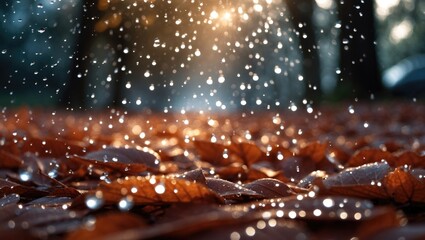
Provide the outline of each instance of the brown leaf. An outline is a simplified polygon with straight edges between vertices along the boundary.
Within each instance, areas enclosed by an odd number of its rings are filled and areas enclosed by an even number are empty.
[[[388,163],[392,163],[396,160],[392,153],[378,149],[371,149],[367,148],[369,149],[363,149],[354,154],[347,163],[346,165],[349,167],[355,167],[371,163],[380,162],[383,160],[387,161]]]
[[[425,203],[425,178],[418,178],[412,175],[410,171],[402,167],[398,167],[392,172],[387,175],[383,182],[388,193],[396,202],[401,203],[413,202],[420,203]]]
[[[224,198],[228,200],[240,200],[253,199],[262,198],[261,194],[258,193],[252,190],[246,188],[239,184],[238,184],[228,181],[221,179],[210,178],[206,178],[206,185],[215,192]]]
[[[298,156],[311,159],[315,162],[318,163],[322,161],[325,157],[327,148],[327,145],[323,143],[315,142],[308,144],[299,150]]]
[[[265,156],[265,155],[260,148],[256,145],[252,143],[248,142],[241,142],[239,143],[233,143],[232,146],[230,154],[235,154],[248,166],[252,165],[252,164],[262,160]]]
[[[227,146],[217,143],[210,142],[208,141],[197,140],[193,142],[197,152],[199,155],[201,160],[218,166],[226,166],[232,163],[232,161],[230,158],[229,152],[227,152],[227,156],[223,156],[225,152],[225,150],[228,151],[229,146]]]
[[[127,177],[123,179],[118,179],[110,184],[101,183],[97,190],[101,192],[103,199],[106,204],[116,204],[125,197],[130,197],[135,205],[154,204],[162,204],[188,202],[198,202],[221,203],[223,199],[210,190],[204,185],[200,183],[191,182],[183,179],[161,176],[152,176],[150,177]]]
[[[185,172],[182,174],[178,175],[178,177],[189,181],[194,182],[205,184],[206,184],[206,180],[205,175],[204,175],[202,170],[200,169],[196,169],[191,171]]]
[[[128,164],[143,164],[150,168],[154,169],[158,169],[160,163],[158,154],[151,150],[146,148],[142,150],[137,149],[133,148],[113,148],[109,147],[109,148],[102,149],[98,151],[88,153],[83,157],[86,159],[96,160],[102,162],[112,162]]]
[[[297,185],[298,187],[307,188],[311,186],[314,182],[320,179],[325,179],[329,176],[328,175],[325,171],[318,170],[312,172],[308,175],[301,179]]]
[[[319,185],[321,194],[334,194],[347,196],[358,197],[373,199],[388,199],[388,195],[383,185],[383,181],[386,175],[392,171],[391,167],[385,162],[378,163],[366,164],[362,166],[353,168],[348,168],[338,174],[330,176],[322,181],[323,186]]]
[[[291,189],[284,183],[280,181],[274,179],[268,178],[263,178],[244,185],[245,188],[252,190],[260,194],[265,198],[274,198],[285,197],[293,195],[293,193]]]
[[[94,225],[88,226],[88,224],[84,225],[79,229],[73,232],[69,233],[65,238],[71,240],[78,239],[104,239],[112,234],[116,234],[131,229],[140,229],[146,226],[146,222],[136,215],[129,213],[108,213],[96,217],[95,220]]]
[[[15,169],[21,167],[23,164],[23,160],[18,157],[3,150],[0,150],[0,168],[11,169]]]
[[[316,164],[311,159],[296,157],[290,157],[290,158],[280,161],[276,163],[276,168],[282,171],[285,177],[289,179],[293,182],[297,181],[303,178],[313,171],[317,170],[316,168]]]
[[[11,194],[18,194],[21,198],[28,199],[33,199],[48,195],[47,191],[38,190],[35,188],[22,185],[16,183],[12,183],[8,181],[1,179],[0,180],[0,196],[3,196]]]
[[[73,156],[68,159],[71,161],[78,163],[78,166],[81,171],[79,172],[79,176],[87,175],[89,171],[97,175],[102,174],[105,172],[115,172],[125,175],[123,176],[137,175],[141,175],[145,174],[145,172],[149,170],[155,173],[157,172],[157,169],[149,168],[144,164],[135,163],[131,164],[130,163],[112,162],[105,162],[96,160],[92,160],[76,156]],[[75,168],[73,172],[78,172]]]
[[[425,224],[423,223],[415,223],[413,224],[396,228],[388,228],[375,234],[368,238],[371,240],[394,239],[414,239],[418,240],[421,239],[425,239]]]
[[[73,154],[81,155],[85,154],[85,148],[79,145],[73,144],[68,141],[56,139],[46,138],[42,139],[36,138],[30,138],[23,141],[23,144],[21,148],[21,153],[30,152],[36,154],[41,157],[55,157],[57,158],[69,155],[75,155]]]
[[[425,168],[425,155],[421,156],[420,157],[417,153],[409,151],[407,151],[396,157],[394,162],[389,162],[390,165],[394,167],[397,167],[407,165],[416,168]]]
[[[59,208],[32,207],[27,207],[21,211],[18,216],[16,216],[13,220],[17,226],[27,226],[30,228],[39,225],[47,225],[51,223],[62,221],[71,220],[75,219],[77,217],[82,217],[80,214]]]

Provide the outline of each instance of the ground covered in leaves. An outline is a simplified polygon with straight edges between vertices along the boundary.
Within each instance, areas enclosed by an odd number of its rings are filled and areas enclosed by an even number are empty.
[[[174,114],[130,113],[114,110],[104,113],[51,111],[24,109],[3,109],[0,122],[0,235],[2,239],[260,239],[399,239],[425,239],[425,106],[421,103],[383,103],[377,104],[323,107],[312,112],[292,111],[253,113],[206,114],[194,113]]]

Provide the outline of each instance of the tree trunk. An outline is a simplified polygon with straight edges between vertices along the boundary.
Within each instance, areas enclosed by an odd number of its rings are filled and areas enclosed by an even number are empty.
[[[315,3],[313,0],[286,0],[286,4],[291,15],[294,28],[298,33],[300,46],[300,50],[302,55],[303,80],[306,83],[305,94],[307,100],[314,103],[315,105],[320,103],[322,93],[321,92],[321,84],[320,61],[317,46],[317,42],[315,34],[315,27],[313,23],[313,14]]]
[[[90,59],[90,55],[93,43],[97,35],[94,29],[96,23],[101,15],[97,7],[97,0],[89,0],[82,3],[81,21],[79,27],[76,31],[76,45],[70,70],[68,74],[68,80],[64,92],[61,97],[60,104],[65,107],[78,108],[84,109],[87,105],[87,96],[86,89],[88,81],[91,60]]]
[[[375,28],[374,5],[374,1],[370,0],[343,0],[338,2],[338,12],[341,25],[340,36],[340,58],[339,62],[340,70],[339,79],[336,90],[340,96],[337,98],[348,98],[352,97],[365,99],[382,92],[383,88],[377,60],[375,42]]]

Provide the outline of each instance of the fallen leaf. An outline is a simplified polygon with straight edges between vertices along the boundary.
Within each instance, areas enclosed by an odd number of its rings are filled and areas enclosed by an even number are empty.
[[[285,197],[290,196],[294,194],[290,188],[284,183],[280,181],[274,179],[268,178],[263,178],[244,185],[245,188],[252,190],[260,194],[265,198],[274,198]]]
[[[212,190],[218,194],[222,197],[228,200],[235,200],[244,201],[248,199],[255,199],[262,198],[261,194],[258,193],[252,190],[245,188],[243,185],[234,183],[232,182],[221,179],[211,178],[206,178],[206,185]]]
[[[376,163],[366,164],[358,167],[348,168],[335,175],[332,175],[322,181],[322,185],[319,184],[321,194],[327,194],[340,195],[373,199],[388,199],[389,197],[383,184],[383,181],[386,175],[390,173],[392,169],[387,162],[382,162],[380,163]]]
[[[383,160],[388,161],[386,162],[392,163],[396,160],[392,153],[378,149],[373,149],[367,148],[369,149],[363,149],[355,153],[346,164],[347,167],[355,167],[371,163],[380,162]]]
[[[383,183],[388,193],[396,202],[401,203],[406,203],[410,202],[417,203],[425,203],[425,178],[418,178],[411,174],[410,170],[399,167],[394,170],[393,172],[389,173],[383,181]]]
[[[140,229],[146,227],[146,222],[136,215],[131,213],[108,213],[97,216],[93,219],[94,223],[89,221],[81,227],[75,231],[68,234],[65,238],[70,240],[79,239],[104,239],[113,234],[116,234],[131,229]]]
[[[0,164],[0,168],[9,169],[15,169],[21,167],[23,164],[23,160],[18,157],[3,150],[0,150],[0,160],[1,158]]]
[[[127,177],[122,179],[118,179],[109,184],[103,182],[94,192],[101,192],[102,200],[107,204],[116,204],[125,197],[130,197],[134,205],[143,205],[150,204],[154,205],[163,204],[189,202],[198,202],[221,203],[223,202],[222,198],[202,184],[189,181],[182,179],[172,177],[160,176],[152,176],[148,177]]]

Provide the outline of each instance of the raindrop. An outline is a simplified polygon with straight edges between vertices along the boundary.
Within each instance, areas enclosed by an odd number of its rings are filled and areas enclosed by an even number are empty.
[[[161,44],[160,45],[160,41],[157,37],[154,41],[153,47],[155,47],[155,48],[160,46]]]
[[[351,104],[348,108],[348,110],[350,114],[354,114],[355,112],[355,111],[352,105]]]
[[[333,207],[335,203],[333,199],[329,198],[327,198],[323,200],[323,205],[328,208],[329,208]]]
[[[95,195],[87,195],[86,200],[85,198],[85,203],[88,208],[94,210],[99,209],[103,204],[103,200],[101,192],[97,192]]]
[[[21,180],[22,181],[27,182],[25,181],[30,181],[32,179],[33,173],[33,169],[29,167],[25,169],[20,169],[19,174],[19,176]]]
[[[165,188],[165,187],[163,183],[159,183],[159,184],[155,186],[155,192],[158,194],[164,194],[166,189]]]
[[[49,165],[48,176],[52,178],[56,178],[58,175],[58,171],[60,166],[59,165],[57,161],[55,160],[54,160],[49,163]]]
[[[121,211],[129,211],[133,206],[134,205],[133,200],[131,196],[127,196],[123,198],[118,202],[118,206]]]
[[[40,33],[43,33],[47,30],[45,28],[41,28],[37,31]]]
[[[1,52],[2,54],[6,54],[7,53],[7,49],[3,49]]]

